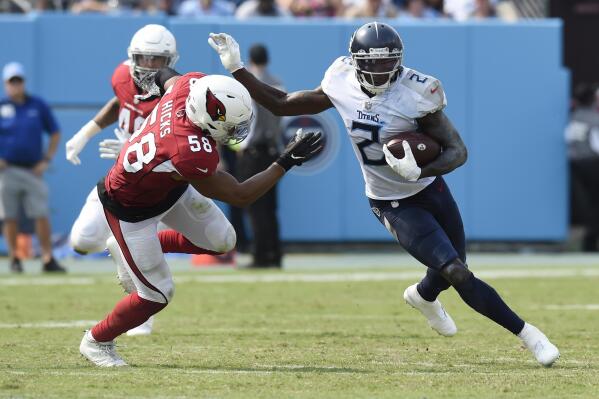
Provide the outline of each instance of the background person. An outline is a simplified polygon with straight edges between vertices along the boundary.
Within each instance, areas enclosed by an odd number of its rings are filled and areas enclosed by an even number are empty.
[[[254,102],[255,119],[249,136],[242,144],[242,149],[239,153],[237,168],[238,178],[243,181],[265,169],[277,159],[280,153],[282,128],[281,123],[281,117],[276,116],[260,105]],[[275,186],[247,208],[252,232],[252,262],[247,266],[252,267],[275,267],[280,268],[282,255],[277,214],[277,187]],[[248,69],[260,80],[274,87],[283,89],[280,80],[270,74],[267,68],[269,61],[268,51],[263,44],[254,44],[249,51],[249,64]]]
[[[62,272],[66,271],[54,259],[52,255],[50,223],[48,217],[48,189],[42,177],[55,154],[60,138],[58,125],[48,105],[40,98],[29,95],[25,89],[25,72],[21,63],[13,62],[4,66],[3,77],[7,97],[0,101],[0,218],[4,220],[3,234],[7,242],[11,264],[11,271],[19,273],[23,271],[21,261],[16,254],[19,208],[22,204],[27,217],[35,220],[35,230],[39,240],[42,253],[43,271],[52,272]],[[44,155],[42,134],[44,131],[50,135],[50,143]]]
[[[581,84],[575,90],[574,94],[576,103],[571,115],[571,119],[565,131],[565,138],[568,145],[568,153],[570,177],[571,212],[571,223],[577,225],[581,225],[584,230],[581,249],[585,252],[598,252],[599,226],[599,212],[596,207],[599,202],[599,150],[599,113],[595,85]]]

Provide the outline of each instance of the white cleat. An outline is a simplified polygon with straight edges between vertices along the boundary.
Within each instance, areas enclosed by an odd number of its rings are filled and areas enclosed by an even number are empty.
[[[439,300],[432,302],[427,301],[421,297],[417,290],[417,283],[405,289],[403,296],[407,304],[420,311],[426,318],[431,328],[441,335],[451,337],[457,333],[457,327],[451,317],[444,309]]]
[[[552,365],[560,356],[558,348],[550,342],[543,332],[542,332],[536,327],[530,324],[526,323],[523,329],[518,335],[527,349],[532,352],[537,361],[542,365],[546,367],[551,367]]]
[[[150,335],[152,331],[154,316],[151,316],[148,320],[139,326],[134,328],[127,331],[127,336],[129,336]]]
[[[106,342],[98,342],[93,337],[90,330],[87,330],[82,339],[80,346],[80,352],[83,356],[96,365],[102,367],[116,367],[127,366],[127,363],[116,353],[114,341]]]

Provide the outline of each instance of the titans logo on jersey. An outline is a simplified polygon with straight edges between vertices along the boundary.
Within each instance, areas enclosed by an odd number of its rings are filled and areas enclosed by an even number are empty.
[[[327,70],[321,84],[323,90],[332,102],[342,118],[351,140],[354,151],[360,163],[366,186],[366,194],[369,198],[384,200],[405,198],[413,195],[425,188],[433,181],[434,177],[423,178],[415,182],[408,182],[390,168],[386,163],[382,146],[400,132],[415,130],[417,126],[416,119],[443,109],[446,105],[446,98],[440,82],[435,78],[405,67],[397,78],[386,91],[371,98],[362,91],[349,57],[339,57]]]

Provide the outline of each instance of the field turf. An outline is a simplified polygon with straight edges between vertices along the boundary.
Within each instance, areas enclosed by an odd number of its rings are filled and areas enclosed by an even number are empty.
[[[451,289],[440,298],[458,325],[459,333],[451,339],[436,335],[417,312],[403,302],[402,291],[418,279],[424,270],[404,256],[386,256],[369,265],[370,256],[344,257],[292,257],[286,271],[189,270],[187,264],[174,262],[176,289],[175,299],[156,319],[153,336],[118,338],[118,351],[132,367],[100,370],[81,357],[77,349],[85,328],[103,317],[122,295],[109,262],[69,262],[71,273],[64,276],[48,276],[32,273],[19,276],[0,274],[0,398],[478,398],[599,398],[599,259],[571,257],[495,257],[470,260],[471,268],[495,287],[522,317],[544,330],[560,349],[563,357],[550,369],[540,367],[514,336],[470,310]],[[0,260],[0,268],[7,270],[7,260]],[[31,262],[26,268],[33,270],[38,266]]]

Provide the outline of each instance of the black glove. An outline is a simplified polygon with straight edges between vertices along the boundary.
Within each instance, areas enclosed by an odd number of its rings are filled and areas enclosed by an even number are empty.
[[[290,141],[282,155],[278,158],[276,162],[287,171],[292,167],[302,165],[303,162],[307,161],[321,151],[323,147],[320,141],[322,134],[312,132],[304,134],[300,128],[294,137],[291,141]]]

